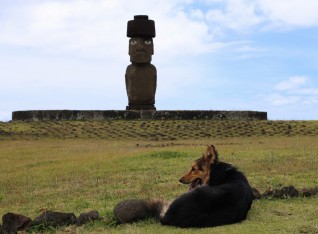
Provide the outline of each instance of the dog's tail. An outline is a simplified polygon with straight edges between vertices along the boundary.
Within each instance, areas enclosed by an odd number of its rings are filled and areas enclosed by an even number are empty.
[[[161,200],[153,199],[155,200],[153,200],[128,199],[130,200],[125,200],[117,204],[114,209],[114,215],[118,222],[121,223],[130,223],[139,220],[150,218],[162,219],[170,204],[170,202],[168,202]]]

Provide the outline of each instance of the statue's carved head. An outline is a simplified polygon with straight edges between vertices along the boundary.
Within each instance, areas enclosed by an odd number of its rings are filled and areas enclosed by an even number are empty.
[[[151,62],[152,56],[154,52],[154,49],[153,42],[152,38],[138,37],[134,37],[129,40],[129,49],[130,61],[136,63],[147,63]]]
[[[130,37],[129,44],[129,49],[130,61],[136,63],[147,63],[151,62],[151,56],[153,55],[154,51],[153,41],[153,37],[155,37],[155,24],[153,20],[149,20],[147,15],[138,15],[134,16],[134,20],[128,21],[127,28],[127,37]]]

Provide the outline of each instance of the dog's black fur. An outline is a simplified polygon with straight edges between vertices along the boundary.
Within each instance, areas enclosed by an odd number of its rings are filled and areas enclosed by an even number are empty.
[[[210,176],[208,185],[204,185],[196,188],[189,192],[182,195],[172,202],[164,216],[159,221],[164,225],[169,225],[181,227],[211,227],[239,222],[246,219],[249,210],[253,200],[253,196],[251,188],[244,174],[231,165],[223,162],[217,162],[211,166]]]

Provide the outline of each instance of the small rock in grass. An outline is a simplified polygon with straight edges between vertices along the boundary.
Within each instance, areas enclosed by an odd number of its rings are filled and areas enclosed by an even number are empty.
[[[307,197],[308,197],[312,196],[312,192],[311,189],[305,189],[307,188],[303,189],[302,188],[301,192],[300,192],[302,196]]]
[[[67,213],[48,211],[46,211],[41,214],[41,215],[34,219],[33,223],[32,221],[32,226],[42,225],[46,226],[57,227],[72,225],[76,223],[76,215],[75,217],[74,213]]]
[[[311,196],[318,195],[318,187],[314,188],[306,188],[301,190],[300,194],[305,197],[309,197]]]
[[[292,197],[297,197],[299,194],[298,190],[293,186],[288,186],[281,188],[282,189],[278,192],[277,196],[278,195],[277,197],[279,198]],[[275,194],[274,197],[276,197]]]
[[[268,198],[269,197],[280,198],[295,197],[299,195],[299,193],[297,189],[293,186],[285,186],[287,187],[283,187],[280,189],[274,189],[276,190],[271,189],[271,188],[264,193],[263,193],[262,197]]]
[[[0,227],[0,232],[1,234],[10,233],[15,233],[18,231],[23,231],[27,229],[31,223],[32,221],[30,218],[19,214],[11,213],[6,213],[2,218],[2,227]]]
[[[81,226],[90,221],[97,220],[100,218],[99,213],[98,211],[94,210],[92,210],[92,211],[84,213],[81,213],[79,217],[77,219],[77,225]]]

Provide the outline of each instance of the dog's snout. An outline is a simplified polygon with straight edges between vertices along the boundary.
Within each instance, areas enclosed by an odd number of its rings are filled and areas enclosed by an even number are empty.
[[[181,183],[184,183],[184,178],[183,177],[179,179],[180,184]]]

